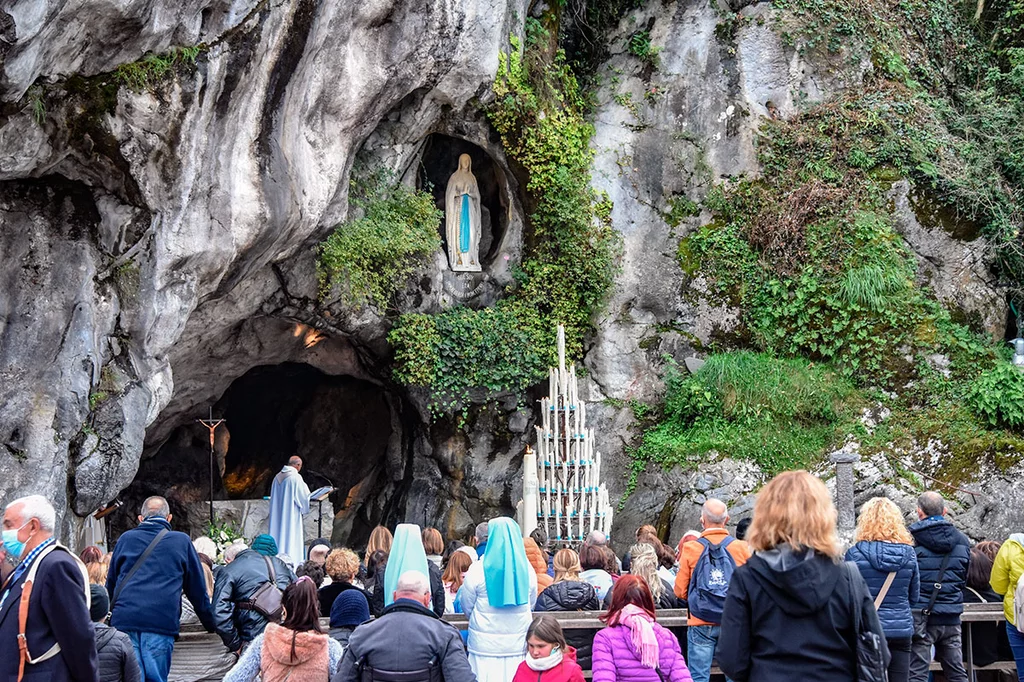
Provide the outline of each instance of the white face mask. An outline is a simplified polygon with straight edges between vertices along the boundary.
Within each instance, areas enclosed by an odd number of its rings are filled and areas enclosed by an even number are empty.
[[[539,658],[533,658],[527,654],[526,659],[526,663],[531,670],[539,672],[550,670],[558,665],[562,662],[563,655],[560,647],[555,647],[547,657]]]

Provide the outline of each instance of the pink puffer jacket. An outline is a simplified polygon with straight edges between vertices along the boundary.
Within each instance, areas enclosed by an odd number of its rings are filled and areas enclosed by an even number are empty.
[[[641,665],[639,655],[632,645],[631,631],[624,625],[603,628],[597,633],[593,641],[592,682],[661,682],[657,671]],[[653,626],[659,647],[659,668],[671,682],[693,682],[681,652],[679,642],[671,632],[654,622]]]

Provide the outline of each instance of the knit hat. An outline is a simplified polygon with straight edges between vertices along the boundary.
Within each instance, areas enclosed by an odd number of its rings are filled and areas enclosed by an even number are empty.
[[[368,604],[366,599],[362,592],[356,589],[347,589],[339,594],[333,603],[330,614],[330,627],[357,626],[369,620],[370,616]]]
[[[101,622],[105,619],[110,609],[109,597],[104,586],[91,583],[90,588],[91,599],[90,614],[90,619],[94,622]]]
[[[255,537],[250,548],[265,556],[272,557],[278,555],[278,548],[276,542],[272,536],[268,534],[262,534]]]

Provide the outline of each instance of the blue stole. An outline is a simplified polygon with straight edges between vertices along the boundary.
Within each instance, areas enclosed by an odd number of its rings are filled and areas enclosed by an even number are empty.
[[[463,194],[459,224],[459,252],[466,253],[470,250],[470,206],[469,202],[470,198],[468,194]]]

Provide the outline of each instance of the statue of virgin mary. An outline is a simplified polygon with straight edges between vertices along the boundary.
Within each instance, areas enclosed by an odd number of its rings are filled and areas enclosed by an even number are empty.
[[[446,236],[450,269],[457,272],[463,271],[478,272],[482,270],[479,261],[479,247],[481,224],[480,194],[477,181],[471,170],[471,157],[467,154],[462,154],[459,158],[459,167],[449,178],[446,193]]]

